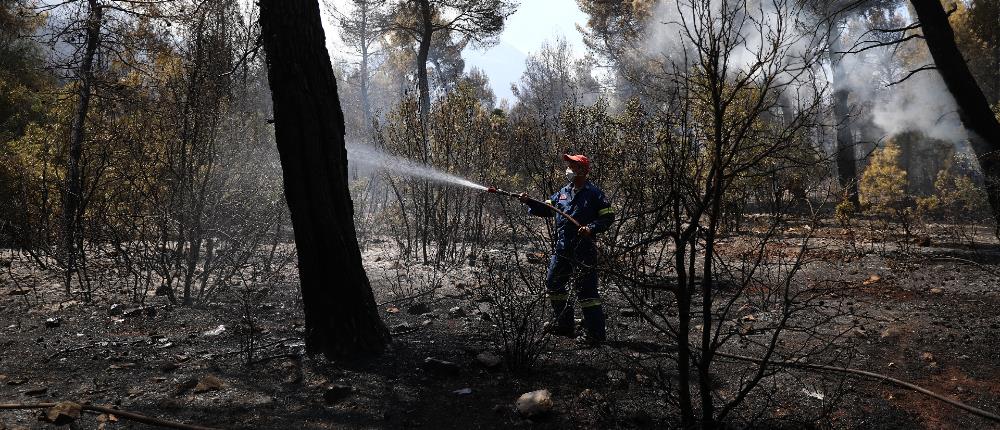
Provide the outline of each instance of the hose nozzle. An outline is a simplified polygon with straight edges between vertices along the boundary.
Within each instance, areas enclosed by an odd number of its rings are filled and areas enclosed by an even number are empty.
[[[488,187],[485,191],[489,193],[496,193],[498,192],[497,188],[493,187]]]

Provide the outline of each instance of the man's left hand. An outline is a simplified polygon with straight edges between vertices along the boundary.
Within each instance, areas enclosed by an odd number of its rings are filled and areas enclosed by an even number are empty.
[[[591,229],[587,226],[581,226],[578,230],[578,234],[582,236],[583,237],[590,237],[592,233]]]

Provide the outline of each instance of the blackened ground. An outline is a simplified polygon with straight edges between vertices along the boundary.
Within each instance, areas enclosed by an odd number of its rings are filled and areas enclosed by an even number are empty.
[[[521,374],[483,367],[475,356],[493,347],[469,267],[453,270],[440,279],[428,281],[429,266],[403,266],[388,248],[367,250],[366,261],[386,323],[397,333],[387,353],[368,362],[348,364],[301,356],[301,313],[294,282],[272,292],[250,313],[261,329],[251,337],[257,341],[256,362],[248,366],[242,343],[246,319],[237,290],[223,293],[216,302],[197,307],[172,307],[164,297],[151,297],[145,307],[109,299],[125,292],[98,292],[95,303],[62,302],[56,276],[25,267],[14,268],[17,283],[4,274],[0,288],[0,403],[25,403],[64,400],[89,401],[167,419],[220,428],[299,429],[358,428],[508,428],[515,425],[543,428],[669,428],[677,425],[677,412],[660,380],[671,382],[671,351],[625,307],[613,291],[606,291],[612,345],[583,350],[567,339],[552,339],[536,367]],[[846,233],[832,226],[817,233],[820,259],[807,267],[806,276],[844,282],[846,295],[832,298],[857,307],[859,329],[852,333],[852,366],[895,376],[987,410],[1000,410],[1000,254],[995,245],[955,245],[932,238],[930,246],[916,246],[902,239],[886,245],[847,242]],[[905,389],[866,380],[841,380],[843,396],[819,422],[811,420],[830,400],[829,381],[795,371],[772,379],[764,415],[756,421],[758,427],[909,428],[991,428],[992,423]],[[512,404],[521,393],[548,388],[554,400],[553,412],[529,421],[517,415]],[[38,411],[0,411],[0,429],[51,428],[37,420]],[[79,428],[96,428],[109,418],[86,415]],[[104,423],[106,428],[149,428],[126,420]],[[728,388],[726,363],[719,367],[721,396]],[[453,363],[431,367],[423,364],[428,357]],[[794,249],[797,230],[788,230],[788,248]],[[658,378],[651,363],[659,363],[666,378]],[[437,288],[423,296],[421,287]],[[223,384],[213,387],[211,375]]]

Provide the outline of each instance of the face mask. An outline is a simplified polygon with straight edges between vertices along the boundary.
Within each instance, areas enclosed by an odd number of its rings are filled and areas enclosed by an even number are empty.
[[[572,182],[574,181],[577,175],[571,169],[567,168],[565,172],[565,174],[567,181]]]

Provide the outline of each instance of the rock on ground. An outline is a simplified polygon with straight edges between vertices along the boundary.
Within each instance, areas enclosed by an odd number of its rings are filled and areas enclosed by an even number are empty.
[[[516,408],[521,415],[525,417],[535,417],[550,412],[553,408],[553,402],[549,390],[542,389],[522,394],[517,400],[515,404]]]

